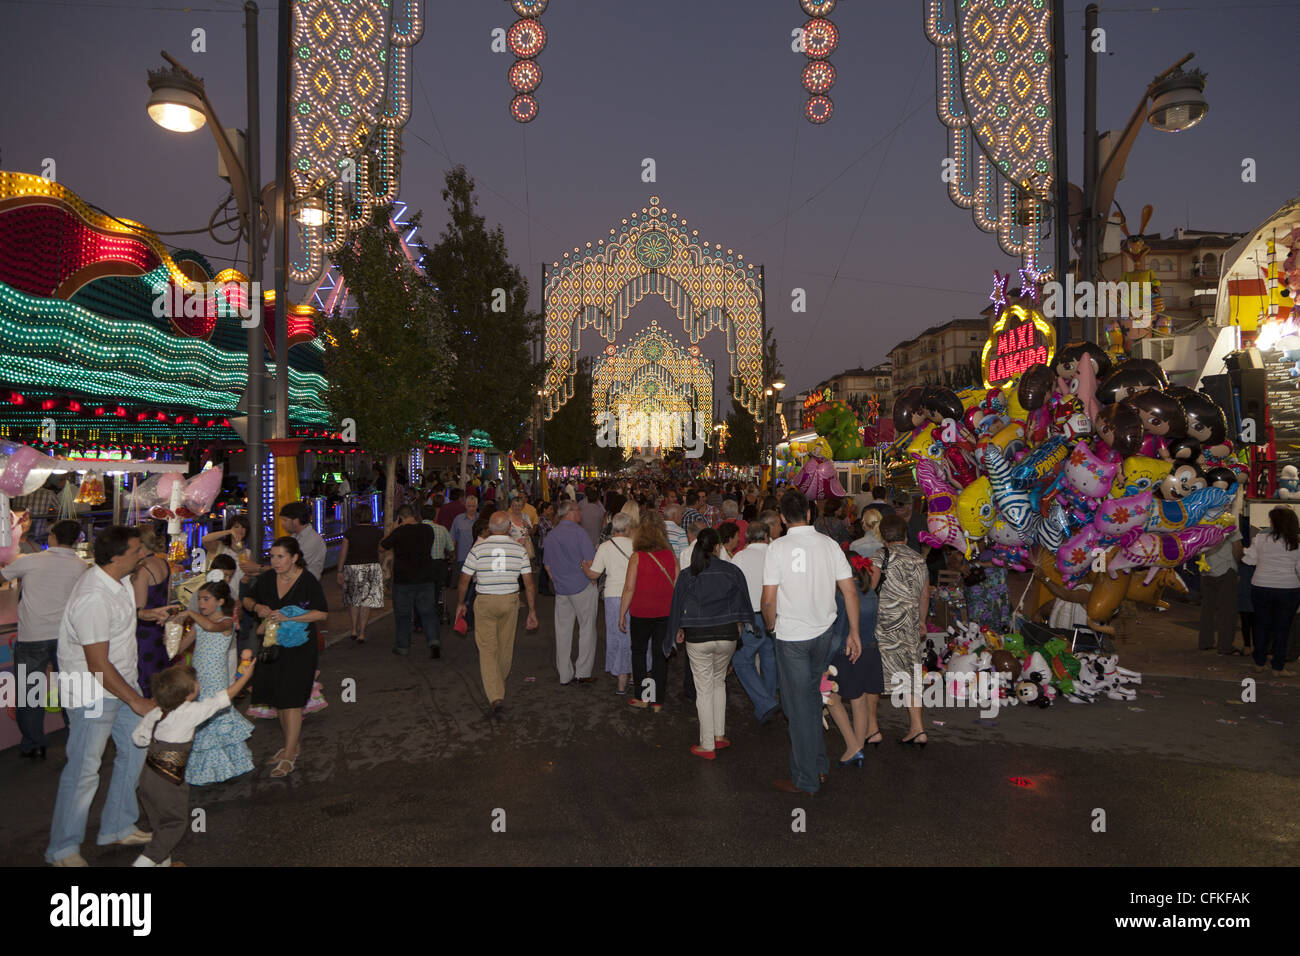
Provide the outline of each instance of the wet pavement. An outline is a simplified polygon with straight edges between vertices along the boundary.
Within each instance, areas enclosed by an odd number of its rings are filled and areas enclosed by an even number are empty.
[[[444,628],[443,657],[432,661],[419,645],[405,658],[392,655],[392,614],[373,624],[367,646],[354,645],[337,615],[321,665],[328,708],[305,718],[302,756],[289,779],[271,780],[267,761],[280,744],[278,723],[261,719],[250,742],[259,771],[221,785],[192,789],[192,807],[203,811],[204,831],[188,834],[176,855],[190,865],[741,864],[1293,865],[1300,861],[1300,825],[1293,814],[1300,783],[1300,683],[1261,680],[1255,702],[1243,704],[1240,679],[1254,676],[1241,659],[1197,655],[1194,632],[1178,623],[1196,610],[1180,607],[1134,621],[1144,640],[1121,645],[1121,664],[1147,670],[1137,701],[1004,709],[991,721],[968,709],[927,709],[930,744],[924,751],[898,745],[906,718],[882,700],[883,746],[869,750],[864,768],[836,769],[817,798],[773,792],[769,782],[788,773],[788,737],[781,719],[761,728],[734,676],[728,680],[728,733],[734,745],[709,763],[688,753],[697,731],[694,708],[681,697],[682,660],[671,664],[668,704],[661,714],[629,708],[603,670],[604,644],[597,652],[597,683],[560,687],[555,673],[550,599],[541,598],[539,632],[519,632],[503,720],[489,719],[473,641]],[[13,749],[0,756],[0,864],[41,865],[64,749],[60,732],[44,762],[20,760]],[[110,763],[108,759],[83,853],[93,866],[127,865],[137,851],[92,845]],[[844,747],[834,728],[826,736],[833,761]],[[343,702],[345,682],[355,682],[355,702]]]

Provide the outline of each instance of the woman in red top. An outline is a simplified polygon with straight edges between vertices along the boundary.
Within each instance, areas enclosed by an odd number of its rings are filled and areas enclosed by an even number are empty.
[[[628,700],[629,706],[660,711],[665,696],[667,676],[667,659],[662,652],[677,571],[676,559],[668,543],[664,520],[659,512],[647,509],[643,513],[633,539],[633,554],[629,562],[619,608],[619,629],[627,633],[629,613],[631,617],[630,637],[632,649],[633,691]],[[645,684],[647,648],[652,649],[650,670],[651,680]]]

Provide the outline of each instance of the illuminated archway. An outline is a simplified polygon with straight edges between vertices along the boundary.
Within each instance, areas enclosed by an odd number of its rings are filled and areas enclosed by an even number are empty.
[[[611,344],[593,372],[593,415],[598,425],[607,414],[617,426],[619,445],[627,450],[633,447],[679,447],[690,442],[693,436],[706,438],[712,424],[713,377],[710,362],[700,356],[698,346],[682,349],[668,332],[653,322],[620,350]]]
[[[612,346],[631,310],[649,294],[660,295],[674,310],[692,347],[714,330],[725,333],[736,397],[761,421],[764,413],[763,388],[764,287],[762,271],[733,250],[701,241],[698,230],[687,229],[687,221],[663,207],[655,195],[648,206],[627,218],[604,239],[573,250],[544,270],[545,352],[548,366],[543,407],[547,420],[572,397],[582,329],[592,328]]]

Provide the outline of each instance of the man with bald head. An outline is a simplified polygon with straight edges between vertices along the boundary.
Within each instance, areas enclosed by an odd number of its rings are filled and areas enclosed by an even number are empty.
[[[510,518],[506,512],[496,512],[489,518],[489,537],[472,546],[463,564],[458,591],[458,616],[466,611],[465,600],[471,580],[475,581],[477,621],[475,639],[479,652],[482,683],[494,717],[499,717],[504,709],[505,683],[511,668],[518,621],[518,590],[522,578],[528,607],[526,630],[538,628],[535,606],[536,596],[530,561],[523,547],[510,537]]]

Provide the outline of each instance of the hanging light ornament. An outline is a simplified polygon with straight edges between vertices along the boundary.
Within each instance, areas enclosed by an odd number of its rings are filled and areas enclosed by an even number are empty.
[[[836,81],[836,70],[828,59],[838,46],[839,38],[838,29],[827,17],[835,8],[837,0],[799,0],[800,7],[811,19],[802,27],[803,49],[809,61],[802,71],[802,85],[811,96],[805,107],[805,115],[809,122],[818,125],[826,123],[833,113],[833,103],[826,94]]]
[[[510,0],[511,7],[520,18],[507,31],[506,46],[517,59],[509,70],[508,81],[515,94],[509,107],[512,118],[521,123],[531,122],[539,113],[539,103],[532,94],[541,83],[542,71],[535,59],[545,47],[547,39],[546,31],[538,18],[546,9],[549,0]]]

